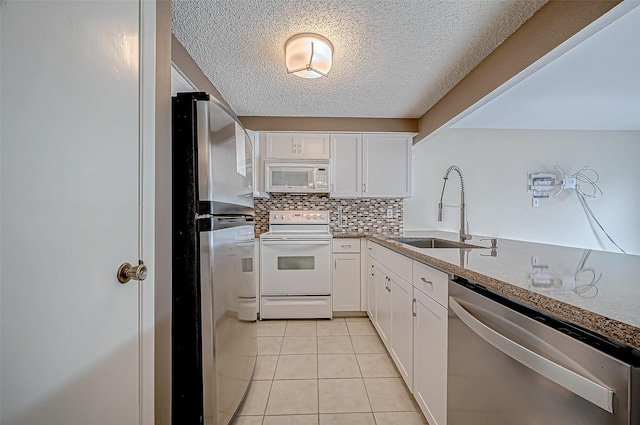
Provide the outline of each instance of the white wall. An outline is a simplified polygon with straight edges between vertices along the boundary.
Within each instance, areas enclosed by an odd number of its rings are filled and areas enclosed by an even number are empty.
[[[531,207],[531,195],[527,191],[527,172],[554,172],[554,165],[560,166],[565,172],[574,173],[587,164],[600,173],[599,184],[605,195],[587,200],[597,218],[611,236],[628,253],[640,255],[640,220],[637,215],[640,208],[640,131],[493,130],[482,129],[448,129],[413,147],[413,197],[404,201],[404,230],[424,230],[429,229],[458,231],[459,222],[458,209],[445,208],[443,222],[437,222],[437,206],[442,188],[444,172],[449,165],[457,164],[465,174],[467,214],[472,234],[577,247],[617,251],[600,230],[593,230],[574,191],[566,191],[557,198],[541,200],[538,208]],[[458,204],[460,190],[457,174],[453,173],[447,184],[444,204]]]

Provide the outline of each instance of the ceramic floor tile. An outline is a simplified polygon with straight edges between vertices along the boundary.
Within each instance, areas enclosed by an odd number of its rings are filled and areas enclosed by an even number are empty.
[[[318,413],[318,380],[275,380],[272,385],[266,409],[266,415],[314,414]]]
[[[387,353],[386,349],[380,339],[377,335],[352,335],[351,340],[356,354],[357,353]]]
[[[268,356],[258,356],[257,359],[254,373],[253,380],[273,380],[274,374],[278,360],[278,356],[274,355],[270,355]]]
[[[373,412],[400,411],[400,412],[413,411],[417,411],[417,409],[412,396],[406,388],[401,378],[364,378],[366,388]]]
[[[251,385],[243,405],[239,413],[240,416],[249,415],[263,415],[265,411],[265,407],[269,396],[271,385],[271,381],[252,381]]]
[[[329,354],[351,354],[354,352],[350,337],[348,336],[318,336],[317,339],[318,349],[318,353]]]
[[[318,378],[359,378],[362,376],[355,355],[351,354],[318,354]]]
[[[319,379],[318,383],[319,389],[319,403],[320,413],[341,413],[364,412],[371,412],[371,409],[362,378],[356,378],[354,379]]]
[[[317,354],[317,338],[314,336],[308,336],[306,337],[284,337],[282,348],[280,352],[282,354]]]
[[[238,416],[234,422],[231,423],[234,425],[262,425],[263,423],[263,416]]]
[[[278,361],[274,379],[280,380],[285,379],[316,379],[318,376],[318,370],[317,355],[314,354],[310,355],[280,355]]]
[[[396,425],[400,424],[405,425],[422,425],[427,424],[427,422],[422,414],[418,412],[374,412],[376,423],[378,425]]]
[[[336,320],[330,321],[319,321],[317,324],[317,336],[326,335],[349,335],[345,320]]]
[[[262,425],[318,425],[318,415],[281,415],[277,416],[265,416],[264,420]]]
[[[258,337],[258,355],[279,355],[283,340],[283,337]]]
[[[369,317],[365,316],[360,316],[362,317],[346,317],[345,320],[347,322],[366,321],[368,322],[370,321]]]
[[[372,413],[339,413],[335,414],[320,414],[320,425],[376,425],[374,418]],[[399,422],[393,425],[406,425],[403,423]]]
[[[376,331],[370,321],[348,321],[346,322],[350,335],[377,335]]]
[[[357,360],[363,377],[398,377],[400,376],[391,358],[386,354],[357,354]]]
[[[288,320],[285,335],[286,337],[295,336],[316,336],[316,321],[300,321]]]
[[[257,331],[258,336],[284,336],[285,330],[287,324],[287,320],[264,320],[258,322],[258,326]]]

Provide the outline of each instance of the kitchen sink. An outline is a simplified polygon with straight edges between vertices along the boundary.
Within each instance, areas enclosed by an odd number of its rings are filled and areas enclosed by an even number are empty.
[[[418,248],[456,248],[465,249],[488,248],[482,246],[474,245],[461,242],[447,240],[435,238],[395,238],[394,241],[409,245]]]

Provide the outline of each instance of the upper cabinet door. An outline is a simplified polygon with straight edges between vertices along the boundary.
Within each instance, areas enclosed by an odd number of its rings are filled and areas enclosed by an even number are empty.
[[[362,135],[358,134],[336,134],[331,136],[331,175],[330,196],[338,198],[355,198],[361,196],[362,180]]]
[[[267,133],[266,135],[265,158],[270,159],[296,159],[298,156],[299,135],[294,133]]]
[[[411,197],[411,161],[412,137],[407,135],[381,134],[363,135],[363,174],[362,197],[392,198]]]
[[[329,159],[330,138],[328,134],[309,134],[287,133],[266,133],[266,145],[265,158],[270,159]]]
[[[330,138],[328,134],[301,134],[297,136],[299,141],[298,144],[297,153],[299,159],[330,159]]]

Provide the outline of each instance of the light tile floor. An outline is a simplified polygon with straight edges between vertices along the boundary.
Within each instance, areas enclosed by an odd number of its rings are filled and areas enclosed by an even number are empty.
[[[337,318],[332,320],[301,320],[261,321],[258,327],[258,356],[253,383],[234,425],[420,425],[427,424],[368,318]]]

